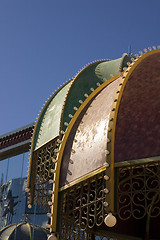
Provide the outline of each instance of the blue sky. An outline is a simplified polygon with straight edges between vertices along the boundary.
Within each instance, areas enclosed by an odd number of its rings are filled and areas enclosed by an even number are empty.
[[[94,60],[105,59],[115,59],[121,57],[124,52],[128,52],[128,46],[131,45],[133,53],[137,53],[147,47],[160,45],[160,32],[159,28],[160,22],[160,0],[145,1],[143,0],[138,1],[100,0],[65,0],[61,1],[51,0],[0,0],[0,79],[1,83],[0,100],[0,106],[1,110],[0,119],[0,135],[35,121],[40,109],[50,95],[64,82],[71,78],[86,64]]]

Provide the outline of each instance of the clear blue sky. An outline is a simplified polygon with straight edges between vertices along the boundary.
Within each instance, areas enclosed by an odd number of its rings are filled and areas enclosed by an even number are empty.
[[[0,0],[0,80],[1,84],[0,93],[0,106],[1,110],[0,119],[0,135],[35,121],[39,111],[46,100],[61,84],[71,78],[86,64],[94,60],[105,59],[115,59],[121,57],[123,53],[128,51],[128,47],[131,43],[133,54],[144,48],[151,46],[160,44],[160,0],[154,0],[150,1],[144,0],[135,1],[105,0],[65,0],[61,1],[51,0]]]

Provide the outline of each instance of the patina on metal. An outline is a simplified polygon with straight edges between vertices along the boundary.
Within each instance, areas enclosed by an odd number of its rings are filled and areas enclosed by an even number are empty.
[[[149,134],[144,141],[150,141],[152,126],[146,125],[147,115],[143,106],[144,102],[148,104],[154,102],[151,106],[159,110],[159,97],[157,97],[157,89],[159,90],[159,68],[160,50],[154,50],[136,59],[132,57],[132,61],[127,63],[128,67],[123,73],[118,75],[103,83],[98,83],[96,89],[91,88],[84,93],[79,91],[82,98],[78,99],[77,105],[72,106],[72,112],[68,112],[69,96],[76,86],[75,94],[78,94],[77,85],[79,77],[86,71],[81,71],[73,81],[68,91],[62,110],[60,131],[59,136],[44,145],[32,154],[29,186],[31,189],[29,193],[31,203],[33,201],[35,189],[33,184],[40,185],[37,199],[44,195],[44,202],[49,199],[40,188],[47,188],[47,181],[50,185],[48,193],[52,193],[50,202],[51,210],[49,214],[51,218],[50,231],[59,233],[61,239],[94,239],[99,236],[99,238],[110,237],[117,239],[143,239],[144,237],[148,240],[150,236],[157,238],[157,232],[153,231],[152,236],[149,230],[155,219],[159,219],[159,194],[160,190],[159,173],[159,161],[134,162],[139,158],[144,158],[155,157],[159,155],[159,142],[158,137],[154,149],[146,153],[145,148],[139,148],[139,144],[143,143],[141,137],[135,129],[135,133],[132,128],[138,125],[138,128],[145,126],[145,132],[149,130]],[[117,224],[110,230],[104,223],[104,216],[111,212],[117,219]],[[158,136],[159,128],[159,111],[153,118],[155,124],[153,130],[157,129],[156,136]],[[136,120],[136,113],[140,113],[142,109],[144,113],[144,117]],[[152,77],[158,87],[152,87]],[[126,129],[132,129],[131,134],[128,136]],[[97,71],[99,71],[104,63],[102,62],[101,67],[97,65]],[[154,68],[149,68],[149,65],[154,63]],[[129,126],[126,125],[126,119],[129,119]],[[152,90],[156,93],[152,99]],[[145,88],[145,95],[140,96]],[[135,163],[131,165],[127,165],[131,161]],[[42,180],[44,181],[43,185],[38,183]],[[137,108],[132,109],[132,103]],[[123,163],[122,165],[114,164],[116,163]],[[138,85],[138,92],[135,91]],[[132,110],[135,114],[133,118]],[[35,174],[31,175],[36,169]],[[96,66],[92,64],[93,69]],[[133,137],[136,132],[136,138]]]

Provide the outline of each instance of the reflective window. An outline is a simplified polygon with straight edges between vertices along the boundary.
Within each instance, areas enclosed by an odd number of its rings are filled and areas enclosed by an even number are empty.
[[[29,152],[27,152],[4,160],[0,161],[0,173],[1,181],[6,182],[12,179],[18,178],[22,177],[22,178],[27,176],[28,164]],[[3,181],[2,179],[3,177]]]

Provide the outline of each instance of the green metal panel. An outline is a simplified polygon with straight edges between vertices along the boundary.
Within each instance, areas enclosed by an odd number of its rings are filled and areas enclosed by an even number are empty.
[[[44,108],[42,111],[41,117],[39,118],[36,130],[34,144],[34,150],[35,150],[42,146],[54,138],[58,135],[59,135],[60,122],[61,114],[65,98],[67,92],[71,84],[71,82],[68,82],[60,91],[59,90],[55,96],[53,95],[48,103]]]
[[[105,62],[98,64],[98,65],[95,70],[95,73],[98,78],[104,81],[104,79],[107,80],[111,78],[111,75],[115,76],[116,75],[120,72],[120,67],[122,60],[122,58],[121,58],[114,60],[106,62]]]
[[[109,61],[105,61],[97,62],[88,66],[77,76],[72,85],[67,95],[66,104],[65,102],[64,110],[61,121],[63,125],[62,128],[65,132],[66,128],[65,123],[69,123],[71,119],[68,114],[74,115],[75,111],[73,108],[75,107],[80,108],[78,107],[82,104],[78,101],[84,101],[86,97],[85,98],[85,94],[86,94],[90,95],[92,91],[91,92],[91,88],[95,89],[99,86],[97,86],[97,81],[101,84],[105,81],[109,80],[111,77],[116,75],[120,72],[123,71],[123,67],[127,67],[127,62],[130,61],[131,57],[125,54],[120,58],[115,60]]]
[[[54,138],[59,134],[60,126],[65,131],[67,126],[63,123],[69,123],[71,119],[71,115],[69,118],[69,114],[74,115],[75,111],[73,108],[75,105],[77,108],[81,105],[81,101],[85,100],[87,95],[90,95],[92,91],[98,87],[97,83],[102,84],[103,82],[109,80],[113,74],[113,76],[117,75],[130,60],[131,56],[123,55],[123,57],[115,60],[109,61],[102,61],[96,62],[91,64],[85,68],[76,76],[74,80],[69,82],[60,89],[57,93],[52,96],[43,109],[39,118],[35,129],[34,138],[33,150],[35,150],[42,146]]]

